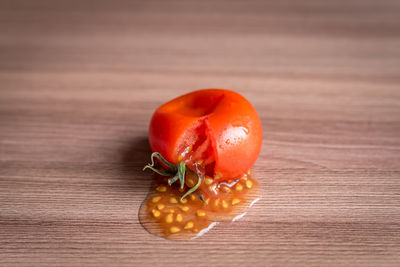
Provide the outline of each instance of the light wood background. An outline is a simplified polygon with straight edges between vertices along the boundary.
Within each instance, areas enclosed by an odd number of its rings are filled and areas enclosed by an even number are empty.
[[[177,266],[399,266],[400,256],[400,1],[227,1],[0,1],[0,266],[88,265]],[[264,127],[263,151],[254,167],[255,175],[261,181],[262,198],[241,221],[218,226],[205,236],[194,241],[172,242],[148,234],[139,223],[137,213],[150,183],[150,175],[140,170],[148,160],[147,127],[154,108],[166,101],[191,90],[208,87],[233,89],[247,97],[257,108]]]

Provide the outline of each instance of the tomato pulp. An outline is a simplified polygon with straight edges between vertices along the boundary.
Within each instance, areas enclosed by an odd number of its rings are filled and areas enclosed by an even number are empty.
[[[167,236],[181,232],[185,229],[190,232],[195,233],[209,226],[219,215],[231,213],[231,217],[235,214],[234,207],[250,203],[251,198],[245,195],[256,187],[257,183],[251,176],[249,170],[256,160],[260,152],[262,143],[262,126],[258,115],[251,103],[238,93],[229,90],[219,89],[205,89],[192,92],[174,99],[164,104],[157,109],[152,117],[149,129],[149,140],[152,151],[152,163],[145,166],[159,174],[153,191],[149,195],[146,204],[143,209],[147,221],[157,222],[161,228],[162,235]],[[159,160],[159,168],[155,167],[154,157]],[[180,184],[180,188],[174,187],[174,183]]]

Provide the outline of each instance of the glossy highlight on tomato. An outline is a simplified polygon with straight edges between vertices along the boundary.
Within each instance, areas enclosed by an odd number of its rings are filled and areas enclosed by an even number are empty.
[[[153,152],[158,152],[168,161],[175,164],[183,161],[193,171],[201,165],[205,174],[217,181],[224,181],[238,177],[246,173],[255,162],[260,152],[262,144],[262,128],[260,119],[256,111],[249,101],[234,91],[222,89],[203,89],[180,96],[164,104],[157,109],[152,117],[149,129],[149,142]]]

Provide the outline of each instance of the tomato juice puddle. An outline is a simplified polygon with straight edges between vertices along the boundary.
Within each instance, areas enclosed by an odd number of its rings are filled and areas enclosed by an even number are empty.
[[[214,181],[211,177],[207,176],[203,177],[199,188],[182,199],[181,198],[188,190],[194,186],[199,178],[193,173],[186,174],[186,181],[183,190],[178,184],[168,185],[168,178],[157,174],[151,188],[149,193],[140,208],[139,217],[141,224],[152,234],[165,238],[175,240],[183,240],[192,239],[201,236],[213,227],[220,222],[225,222],[234,221],[241,218],[247,213],[246,208],[250,207],[260,199],[259,195],[258,182],[253,179],[250,169],[247,173],[236,179],[220,182]]]

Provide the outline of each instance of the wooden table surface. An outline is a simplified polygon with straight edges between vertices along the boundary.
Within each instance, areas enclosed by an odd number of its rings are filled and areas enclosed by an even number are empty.
[[[183,1],[0,1],[0,266],[88,265],[171,266],[363,266],[398,266],[400,259],[400,7],[399,1]],[[149,188],[151,176],[140,169],[149,159],[147,129],[153,110],[165,101],[191,90],[208,87],[233,89],[247,97],[258,110],[264,129],[264,140],[261,154],[253,169],[261,184],[262,198],[239,222],[219,225],[206,235],[193,241],[173,242],[150,235],[138,221],[138,209]]]

